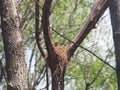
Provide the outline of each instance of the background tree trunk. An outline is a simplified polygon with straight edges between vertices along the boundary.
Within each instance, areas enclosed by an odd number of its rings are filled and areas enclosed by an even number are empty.
[[[26,72],[25,67],[24,54],[24,50],[23,43],[20,31],[19,30],[19,24],[20,26],[19,18],[17,13],[16,4],[16,0],[0,0],[0,2],[1,20],[2,31],[4,47],[6,63],[7,78],[7,82],[8,86],[7,85],[7,90],[28,90],[28,85],[25,72]]]
[[[113,32],[113,37],[115,49],[116,63],[116,72],[117,76],[118,90],[120,90],[120,0],[110,0],[110,5],[109,3],[110,10],[111,20]]]

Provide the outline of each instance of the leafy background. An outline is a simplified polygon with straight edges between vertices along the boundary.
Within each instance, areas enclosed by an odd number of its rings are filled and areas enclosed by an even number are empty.
[[[89,52],[79,47],[76,51],[69,64],[67,70],[65,78],[65,90],[117,90],[116,77],[115,72],[112,68],[107,65],[102,61]],[[66,37],[71,40],[79,31],[82,26],[86,20],[87,17],[92,9],[92,7],[94,0],[53,0],[51,11],[50,21],[51,31],[53,43],[58,42],[62,45],[68,45],[70,42],[63,37]],[[20,27],[25,45],[24,49],[25,51],[25,55],[27,72],[29,77],[29,84],[35,88],[37,90],[44,90],[46,87],[46,78],[45,63],[37,47],[35,37],[35,0],[22,0],[18,7],[18,10],[21,23]],[[96,25],[96,28],[92,30],[86,38],[81,45],[95,54],[101,58],[106,62],[112,66],[115,67],[114,49],[113,45],[112,34],[110,19],[109,13],[109,9],[107,9],[105,13]],[[4,54],[2,38],[2,36],[0,36],[0,50],[1,56]],[[43,1],[45,0],[40,0],[40,16],[39,21],[40,19],[40,26],[41,24],[42,11]],[[6,84],[4,79],[3,78],[0,84],[1,84],[1,90],[5,90]],[[42,42],[41,40],[42,47],[45,51],[44,41],[42,33],[41,32]],[[51,86],[51,78],[49,78],[50,84],[50,88]],[[4,58],[2,61],[4,65],[5,66]],[[49,77],[50,75],[50,70],[49,72]],[[38,82],[37,84],[34,82]]]

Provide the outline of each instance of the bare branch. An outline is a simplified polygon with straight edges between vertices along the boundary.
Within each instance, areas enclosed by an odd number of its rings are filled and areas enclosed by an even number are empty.
[[[29,1],[26,6],[26,9],[22,18],[23,19],[20,19],[20,24],[19,28],[21,29],[25,23],[27,21],[33,18],[33,15],[30,14],[31,10],[32,11],[29,7],[33,6],[33,3],[31,6],[30,2],[31,4],[31,1]],[[20,18],[20,16],[18,17]],[[32,12],[32,14],[33,14],[33,13]]]
[[[34,90],[34,89],[38,84],[39,86],[39,84],[44,77],[45,77],[45,72],[46,74],[45,69],[45,64],[42,69],[41,68],[40,73],[37,78],[34,82],[32,87],[33,89]],[[43,74],[42,75],[42,73],[43,73]]]
[[[6,82],[7,86],[8,84],[8,83],[6,71],[4,66],[3,65],[2,61],[4,57],[4,53],[0,59],[0,64],[1,74],[3,74],[2,78],[4,75],[4,78]],[[0,74],[0,77],[2,80],[1,76]]]
[[[69,52],[70,58],[74,53],[77,48],[78,48],[79,44],[83,43],[82,42],[91,30],[91,29],[95,28],[95,26],[98,21],[107,8],[108,6],[108,0],[98,0],[93,6],[92,12],[90,14],[88,18],[81,29],[80,30],[78,34],[77,36],[76,34],[76,38],[75,36],[73,40],[72,40],[74,43],[70,43],[69,48]],[[77,44],[74,44],[75,42]]]
[[[74,7],[74,8],[70,14],[68,22],[69,29],[72,25],[72,21],[71,23],[72,19],[72,18],[76,12],[76,11],[78,7],[78,5],[81,5],[79,4],[83,1],[82,0],[78,1],[80,0],[75,0]]]
[[[40,31],[39,18],[39,5],[38,4],[39,0],[37,0],[36,3],[35,13],[36,15],[35,14],[36,24],[36,28],[35,26],[36,33],[35,31],[36,40],[39,50],[41,53],[41,54],[43,57],[44,59],[46,57],[45,53],[42,48],[41,45],[40,40],[41,42],[40,34],[41,32]]]
[[[35,42],[34,47],[32,51],[31,56],[29,62],[28,75],[28,82],[30,78],[29,77],[30,72],[31,68],[31,66],[33,58],[35,51],[36,47],[36,43]]]
[[[54,52],[53,44],[52,44],[50,32],[50,26],[49,21],[50,11],[52,0],[45,0],[44,6],[43,7],[43,11],[42,22],[43,32],[46,46],[47,52],[48,50],[48,55],[52,55]]]
[[[49,90],[49,82],[48,69],[48,65],[46,63],[46,89]]]

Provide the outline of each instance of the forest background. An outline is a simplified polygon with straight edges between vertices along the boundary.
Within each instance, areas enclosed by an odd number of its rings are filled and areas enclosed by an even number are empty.
[[[117,83],[115,71],[113,68],[115,67],[115,61],[114,48],[112,36],[112,30],[110,20],[109,9],[107,9],[103,16],[100,19],[96,25],[82,43],[80,47],[77,49],[67,67],[67,70],[65,76],[65,90],[113,90],[117,90]],[[51,6],[50,27],[52,28],[51,33],[53,40],[53,42],[62,45],[66,45],[71,42],[70,41],[78,32],[87,18],[92,9],[93,3],[96,1],[92,0],[53,0],[52,7]],[[20,26],[21,31],[24,42],[25,47],[24,48],[26,64],[27,69],[27,73],[30,85],[37,90],[42,90],[47,88],[46,83],[46,71],[45,62],[42,57],[37,46],[35,36],[35,1],[33,0],[22,0],[19,4],[17,9],[19,14],[20,20],[21,21]],[[5,63],[4,52],[3,46],[2,35],[0,38],[0,47],[1,61],[4,67]],[[6,89],[6,84],[5,79],[1,79],[1,89],[7,90]],[[39,18],[41,22],[42,16],[42,12],[43,4],[42,0],[40,0],[40,16]],[[41,42],[42,48],[46,51],[43,37],[43,33],[41,36]],[[51,86],[51,78],[49,78],[49,89]],[[48,76],[51,76],[50,71],[48,68]]]

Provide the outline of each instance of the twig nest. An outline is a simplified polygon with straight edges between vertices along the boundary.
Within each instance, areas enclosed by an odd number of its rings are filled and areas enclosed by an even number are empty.
[[[69,49],[65,46],[62,46],[58,45],[54,47],[55,49],[56,54],[60,57],[58,58],[62,58],[60,60],[64,61],[65,62],[69,61],[67,59],[67,49]]]

